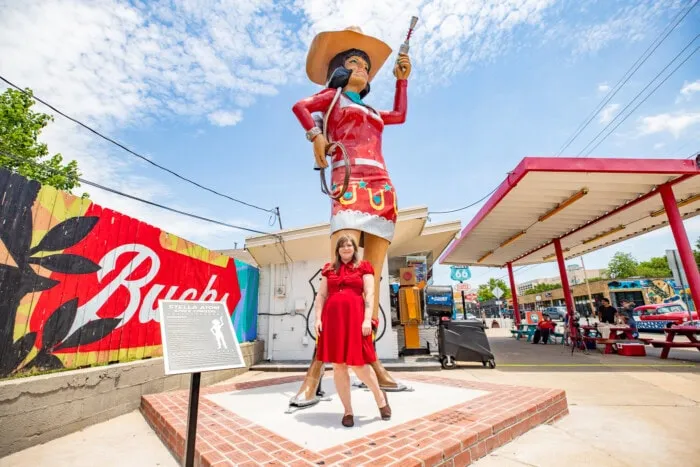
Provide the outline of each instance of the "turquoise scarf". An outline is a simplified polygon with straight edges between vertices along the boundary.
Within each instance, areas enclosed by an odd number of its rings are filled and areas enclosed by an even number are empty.
[[[346,90],[345,95],[349,98],[355,103],[361,105],[365,105],[361,99],[359,93],[347,91]]]

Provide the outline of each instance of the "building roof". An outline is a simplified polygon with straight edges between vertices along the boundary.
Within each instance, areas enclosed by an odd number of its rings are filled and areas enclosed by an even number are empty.
[[[218,250],[217,252],[256,267],[258,266],[255,260],[249,252],[244,249],[238,249]]]
[[[695,160],[651,159],[571,158],[544,158],[530,157],[522,160],[495,192],[442,256],[439,261],[444,264],[502,267],[511,261],[513,265],[534,264],[556,260],[553,239],[560,238],[565,259],[573,258],[666,226],[668,222],[657,187],[670,181],[682,217],[686,219],[700,214],[700,170]]]
[[[298,228],[281,230],[267,235],[252,236],[245,239],[245,248],[259,266],[289,262],[319,260],[328,260],[331,254],[330,233],[330,223],[322,223]],[[399,209],[394,238],[389,248],[388,256],[395,256],[428,253],[432,252],[434,259],[438,257],[454,238],[461,228],[461,223],[456,221],[427,225],[428,208],[423,206]],[[278,242],[281,236],[283,243]]]

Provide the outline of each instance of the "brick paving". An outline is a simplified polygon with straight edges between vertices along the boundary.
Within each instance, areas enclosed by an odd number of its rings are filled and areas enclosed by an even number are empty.
[[[300,466],[332,465],[415,466],[461,466],[468,465],[540,424],[551,423],[568,414],[567,398],[564,391],[466,381],[436,376],[406,373],[400,375],[401,379],[486,391],[487,394],[373,434],[316,452],[303,447],[223,408],[201,396],[300,381],[304,376],[293,376],[221,385],[202,389],[200,395],[195,464],[203,467],[277,465]],[[141,412],[163,442],[179,461],[184,459],[188,390],[142,396]]]

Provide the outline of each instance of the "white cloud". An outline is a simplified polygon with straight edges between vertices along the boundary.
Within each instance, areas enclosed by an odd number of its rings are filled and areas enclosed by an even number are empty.
[[[613,104],[609,104],[600,112],[599,117],[599,122],[602,124],[606,124],[610,122],[613,118],[620,106],[620,105],[615,103]]]
[[[688,113],[678,112],[673,114],[667,113],[644,117],[640,119],[639,130],[642,135],[654,134],[669,131],[675,138],[679,138],[682,133],[690,127],[695,125],[700,124],[700,113]]]
[[[551,38],[557,41],[570,44],[575,55],[582,54],[594,54],[617,41],[628,42],[637,42],[647,40],[657,34],[659,26],[667,24],[662,19],[675,15],[677,10],[686,6],[683,2],[675,0],[639,0],[612,11],[603,10],[600,2],[593,0],[587,2],[581,0],[577,3],[588,3],[591,8],[585,8],[595,14],[605,11],[605,20],[601,22],[596,20],[591,20],[588,14],[576,15],[569,21],[564,21],[552,28]],[[604,2],[607,7],[614,2]]]
[[[606,83],[602,83],[598,85],[598,91],[601,92],[607,92],[610,90],[610,86]]]
[[[543,14],[556,0],[430,0],[404,0],[360,1],[350,2],[343,0],[294,0],[304,15],[301,37],[304,44],[308,44],[315,33],[325,30],[340,30],[352,25],[360,25],[364,32],[379,37],[392,47],[394,53],[376,79],[380,82],[376,89],[387,87],[380,83],[390,80],[392,69],[391,63],[405,37],[411,16],[415,15],[419,17],[418,25],[411,39],[411,57],[414,65],[413,88],[422,88],[427,85],[445,83],[456,74],[480,62],[490,62],[516,45],[513,36],[516,30],[522,35],[528,32],[539,33],[543,25]]]
[[[665,147],[665,143],[657,143],[652,147],[656,150],[661,149],[661,148]]]
[[[680,92],[681,96],[686,99],[690,100],[692,95],[697,92],[700,92],[700,79],[691,83],[685,82]]]
[[[219,110],[209,114],[208,118],[211,123],[220,126],[233,126],[240,122],[243,118],[241,110],[231,111],[225,111]]]

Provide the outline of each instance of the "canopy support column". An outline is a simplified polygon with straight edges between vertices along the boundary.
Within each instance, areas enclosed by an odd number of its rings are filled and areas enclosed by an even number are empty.
[[[560,239],[557,238],[553,240],[555,248],[556,256],[559,269],[560,277],[562,284],[569,322],[569,329],[573,331],[574,318],[575,314],[575,308],[573,300],[573,296],[569,284],[563,252],[561,246]]]
[[[513,304],[514,314],[514,318],[516,326],[520,324],[521,320],[517,296],[517,292],[516,283],[515,283],[513,270],[511,261],[507,265],[507,267],[509,276],[511,292]]]
[[[661,196],[671,229],[688,282],[692,299],[696,311],[700,305],[700,272],[697,267],[690,243],[676,202],[672,187],[668,184],[664,184],[659,187]]]

